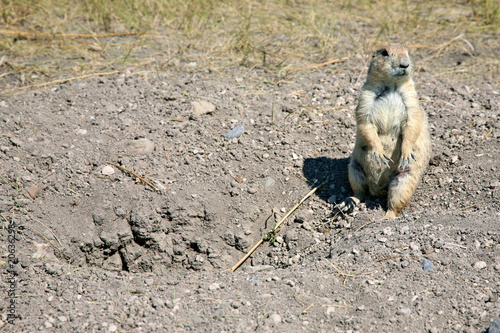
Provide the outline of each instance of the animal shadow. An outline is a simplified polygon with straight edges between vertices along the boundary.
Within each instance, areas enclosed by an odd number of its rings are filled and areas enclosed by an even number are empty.
[[[335,201],[333,202],[340,203],[345,197],[353,195],[348,178],[348,170],[349,158],[337,158],[320,157],[316,158],[309,158],[305,159],[303,167],[303,175],[307,180],[310,187],[313,188],[325,180],[328,182],[315,193],[318,197],[328,203],[328,199],[335,195]],[[368,196],[365,202],[367,208],[371,210],[381,206],[384,207],[385,202],[380,202],[379,198],[372,198]]]
[[[332,195],[336,195],[336,201],[338,202],[346,196],[350,194],[351,190],[348,178],[348,170],[349,158],[337,158],[319,157],[317,158],[308,158],[304,160],[302,172],[311,187],[314,187],[326,180],[327,182],[323,187],[316,192],[318,197],[327,202]]]

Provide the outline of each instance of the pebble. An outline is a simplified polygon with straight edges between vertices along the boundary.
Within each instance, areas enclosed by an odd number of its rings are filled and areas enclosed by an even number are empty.
[[[249,187],[247,191],[249,194],[253,194],[257,193],[257,189],[254,187]]]
[[[271,314],[266,322],[270,324],[277,324],[281,323],[281,316],[279,314],[275,313],[274,313],[272,314]]]
[[[108,332],[116,332],[118,328],[117,326],[113,324],[109,324],[108,328]]]
[[[232,303],[230,304],[232,308],[236,309],[240,308],[242,304],[238,301],[232,301],[234,302],[230,302]]]
[[[127,149],[128,152],[134,154],[148,154],[153,152],[155,147],[154,143],[150,140],[146,138],[140,138],[136,140],[135,140],[128,144]]]
[[[113,167],[109,165],[104,166],[101,170],[101,173],[104,175],[111,175],[115,173],[115,171]]]
[[[266,179],[265,177],[264,184],[266,189],[273,187],[275,184],[275,180],[273,178],[269,177],[267,177]]]
[[[386,227],[385,229],[384,227],[383,234],[389,236],[393,234],[392,228],[390,227]]]
[[[489,329],[488,328],[488,333],[500,333],[500,314],[493,322]]]
[[[458,161],[459,157],[455,155],[456,156],[452,156],[450,162],[452,164],[454,164]]]
[[[237,126],[228,132],[223,135],[226,138],[231,138],[229,139],[237,138],[241,136],[245,129],[244,125],[239,125]]]
[[[213,283],[207,288],[212,291],[219,289],[220,289],[220,288],[219,284],[215,283]]]
[[[22,146],[23,142],[21,140],[14,137],[12,137],[11,136],[10,141],[14,146],[18,146],[18,147]]]
[[[396,314],[399,315],[403,315],[407,316],[411,315],[412,311],[410,308],[402,308],[398,310],[397,310]]]
[[[425,271],[429,271],[433,269],[434,267],[433,263],[430,261],[426,259],[422,262],[422,267],[424,270]]]
[[[209,114],[214,112],[216,108],[215,107],[212,103],[205,101],[196,101],[191,103],[193,115],[198,116]]]
[[[24,189],[23,188],[22,192],[25,196],[29,198],[34,200],[37,196],[38,197],[42,190],[40,188],[36,187],[28,187]]]
[[[335,314],[336,310],[336,308],[334,307],[327,307],[326,311],[326,315],[331,317]]]
[[[336,195],[333,195],[329,197],[327,201],[332,204],[336,203],[337,199]]]
[[[473,268],[477,270],[479,270],[483,269],[487,266],[486,262],[482,261],[476,261],[478,262],[474,263]]]

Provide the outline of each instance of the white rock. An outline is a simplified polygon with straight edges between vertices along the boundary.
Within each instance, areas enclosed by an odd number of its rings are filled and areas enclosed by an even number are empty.
[[[277,324],[281,323],[281,316],[279,314],[275,313],[274,313],[270,315],[267,321],[270,324]]]
[[[404,315],[409,316],[411,314],[412,310],[409,308],[402,308],[398,310],[397,309],[397,314],[400,315]]]
[[[107,165],[102,168],[101,173],[104,175],[111,175],[115,173],[115,171],[113,167],[109,165]]]
[[[108,328],[108,332],[116,332],[118,328],[116,325],[112,324],[110,324]]]
[[[327,307],[326,311],[326,315],[331,317],[335,314],[336,310],[336,308],[334,307]]]
[[[483,269],[487,266],[486,262],[482,261],[477,261],[473,266],[474,269],[478,270]]]
[[[155,147],[154,143],[150,140],[146,138],[141,138],[136,140],[135,140],[128,144],[127,148],[128,152],[132,153],[133,154],[148,154],[153,152]]]
[[[215,106],[211,103],[206,101],[197,101],[191,103],[192,107],[192,111],[195,116],[199,116],[212,113],[216,110]]]
[[[217,283],[213,283],[207,288],[212,291],[219,289],[220,289],[220,287]]]

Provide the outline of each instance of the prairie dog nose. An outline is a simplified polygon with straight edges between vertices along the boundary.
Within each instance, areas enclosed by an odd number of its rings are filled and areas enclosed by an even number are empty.
[[[402,57],[400,61],[400,67],[403,68],[408,68],[410,64],[410,61],[409,57],[405,57],[407,56],[403,57]]]

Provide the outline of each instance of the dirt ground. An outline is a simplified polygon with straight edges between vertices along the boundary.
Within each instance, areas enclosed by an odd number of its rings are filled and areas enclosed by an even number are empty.
[[[348,159],[354,145],[356,126],[353,114],[366,73],[365,53],[342,62],[277,77],[263,66],[230,66],[214,69],[183,60],[157,73],[145,73],[131,69],[105,76],[94,76],[0,96],[0,183],[2,295],[0,328],[6,332],[300,332],[486,332],[500,314],[500,155],[500,90],[497,72],[470,77],[466,82],[431,70],[443,64],[459,72],[461,64],[493,56],[482,52],[474,57],[457,51],[446,59],[429,60],[425,51],[411,49],[416,65],[415,81],[421,104],[428,114],[432,139],[432,159],[421,183],[401,217],[384,221],[385,200],[371,197],[349,216],[332,218],[333,205],[352,193],[347,177]],[[278,230],[274,243],[264,242],[238,270],[230,270],[306,193],[323,181],[327,183],[303,203]],[[242,136],[229,139],[227,133],[243,124]],[[500,323],[490,332],[500,332]],[[497,39],[496,58],[500,56]]]

